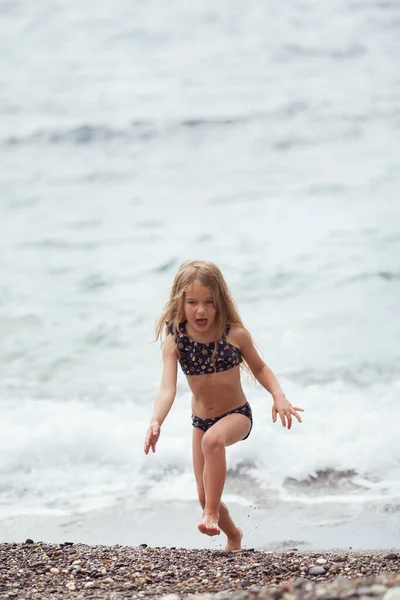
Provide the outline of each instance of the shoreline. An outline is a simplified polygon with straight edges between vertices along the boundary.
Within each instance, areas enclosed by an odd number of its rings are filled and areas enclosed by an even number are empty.
[[[39,514],[18,515],[0,518],[0,541],[8,542],[29,538],[55,543],[69,540],[90,545],[112,545],[117,544],[133,547],[145,543],[153,547],[183,547],[189,549],[222,549],[226,543],[223,535],[210,538],[199,533],[197,527],[201,519],[201,509],[196,501],[174,502],[153,501],[149,504],[138,505],[135,499],[125,499],[110,506],[82,512],[72,512],[63,515]],[[364,506],[355,511],[353,506],[324,504],[320,506],[295,504],[277,504],[273,506],[242,506],[227,497],[232,517],[244,533],[243,547],[257,550],[282,552],[295,548],[302,552],[368,550],[378,551],[400,547],[400,538],[398,528],[398,513],[379,513],[374,506]]]
[[[174,548],[139,546],[93,546],[69,542],[54,544],[26,540],[24,543],[0,543],[0,596],[16,600],[49,598],[56,599],[68,597],[80,599],[93,598],[126,599],[170,597],[167,600],[178,600],[196,594],[196,598],[242,599],[259,598],[317,598],[329,600],[359,596],[400,600],[400,551],[371,550],[362,552],[353,550],[306,552],[294,549],[278,552],[249,549],[234,551]]]

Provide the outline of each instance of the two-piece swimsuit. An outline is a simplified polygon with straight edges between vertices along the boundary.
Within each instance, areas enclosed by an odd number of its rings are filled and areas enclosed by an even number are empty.
[[[167,328],[170,334],[174,335],[179,354],[179,362],[183,372],[186,375],[199,375],[222,372],[230,369],[240,364],[243,360],[242,355],[238,347],[228,342],[226,338],[230,330],[230,325],[227,326],[224,333],[217,343],[217,348],[213,363],[211,362],[215,347],[215,341],[204,343],[196,342],[189,337],[185,328],[185,321],[179,324],[178,331],[174,334],[173,325],[167,322]],[[251,431],[253,422],[251,407],[247,401],[244,405],[213,418],[201,418],[192,414],[192,425],[206,431],[222,418],[235,413],[242,414],[250,419],[251,425],[249,432],[244,439],[247,439]]]

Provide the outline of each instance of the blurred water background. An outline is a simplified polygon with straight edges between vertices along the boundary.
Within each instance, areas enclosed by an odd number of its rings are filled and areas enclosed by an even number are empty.
[[[317,544],[384,546],[399,544],[400,486],[399,402],[400,390],[400,3],[391,0],[257,1],[194,2],[149,0],[103,2],[0,0],[0,537],[12,541],[31,534],[50,541],[74,535],[76,541],[174,543],[179,529],[179,543],[188,546],[210,545],[194,529],[199,515],[190,458],[190,395],[181,374],[176,402],[165,424],[157,453],[146,457],[141,449],[160,375],[160,347],[153,343],[154,324],[165,302],[177,266],[188,257],[214,260],[223,270],[245,322],[293,403],[305,408],[304,423],[289,432],[271,422],[271,401],[265,390],[243,381],[256,418],[250,440],[227,450],[230,470],[226,494],[238,519],[245,519],[254,546],[295,540]],[[175,518],[194,513],[193,527],[180,527]]]

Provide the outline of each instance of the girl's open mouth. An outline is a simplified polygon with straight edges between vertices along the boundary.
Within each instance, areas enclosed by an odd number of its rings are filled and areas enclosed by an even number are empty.
[[[205,318],[201,319],[196,319],[196,324],[201,327],[203,327],[207,325],[207,319],[203,319]]]

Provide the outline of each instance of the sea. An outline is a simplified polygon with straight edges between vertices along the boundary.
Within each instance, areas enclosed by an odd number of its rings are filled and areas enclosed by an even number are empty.
[[[176,269],[186,259],[210,259],[220,267],[262,357],[273,370],[292,404],[304,408],[302,424],[295,422],[290,432],[271,420],[271,395],[244,374],[242,382],[256,420],[250,438],[227,449],[228,470],[225,498],[250,548],[400,547],[400,4],[397,0],[245,1],[123,0],[104,2],[69,0],[0,0],[0,538],[4,541],[36,540],[219,548],[224,540],[206,538],[196,531],[200,516],[191,461],[190,392],[180,372],[176,399],[162,430],[156,453],[145,456],[142,446],[161,377],[160,343],[155,341],[154,325],[165,305]]]

